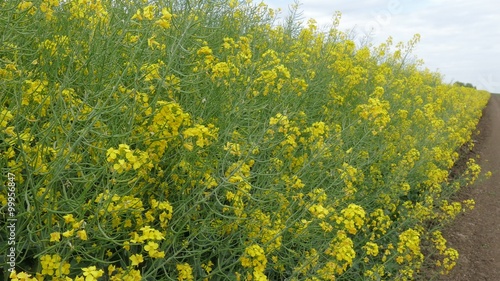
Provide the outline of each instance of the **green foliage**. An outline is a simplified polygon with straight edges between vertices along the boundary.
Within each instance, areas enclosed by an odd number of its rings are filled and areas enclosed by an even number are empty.
[[[453,85],[460,87],[464,87],[476,89],[476,87],[470,83],[465,83],[458,81],[454,82]]]
[[[320,32],[312,19],[302,28],[292,16],[284,25],[276,24],[275,12],[263,4],[232,0],[181,1],[39,0],[35,1],[5,1],[0,4],[0,92],[0,167],[3,175],[15,175],[15,194],[2,190],[2,224],[15,217],[15,269],[18,280],[224,280],[412,280],[426,259],[433,258],[444,274],[453,267],[458,256],[455,250],[448,247],[438,228],[472,205],[473,201],[451,202],[448,197],[462,187],[473,183],[481,171],[472,158],[463,176],[451,179],[448,172],[458,158],[457,149],[469,141],[489,96],[486,92],[443,84],[440,74],[421,69],[420,65],[404,61],[419,38],[396,45],[393,53],[391,40],[377,47],[358,47],[336,28],[341,16],[336,17],[329,32]],[[9,253],[9,231],[1,234],[0,252]],[[424,255],[421,246],[428,243],[436,249]],[[11,218],[8,201],[16,201]],[[12,267],[4,260],[4,275]]]

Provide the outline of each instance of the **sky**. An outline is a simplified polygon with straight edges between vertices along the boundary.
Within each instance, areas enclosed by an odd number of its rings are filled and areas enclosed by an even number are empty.
[[[471,1],[467,0],[301,0],[299,9],[302,13],[301,19],[305,24],[309,18],[315,19],[320,27],[330,25],[335,12],[339,10],[342,14],[339,29],[343,31],[351,31],[356,42],[368,41],[376,46],[386,41],[390,35],[393,39],[394,44],[411,40],[415,34],[420,34],[421,38],[412,53],[415,57],[424,61],[424,67],[442,74],[446,83],[452,83],[458,81],[465,83],[471,83],[479,89],[486,90],[492,93],[500,93],[500,7],[497,1],[489,0]],[[282,19],[288,14],[290,6],[295,0],[264,0],[272,9],[280,8]]]

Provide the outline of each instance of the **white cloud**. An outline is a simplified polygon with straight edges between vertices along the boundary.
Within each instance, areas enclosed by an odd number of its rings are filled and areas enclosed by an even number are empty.
[[[342,11],[341,30],[348,30],[355,29],[358,39],[371,34],[372,43],[377,44],[382,43],[391,35],[396,43],[400,41],[407,42],[418,32],[421,36],[421,40],[414,51],[414,55],[424,60],[425,66],[432,70],[437,70],[444,75],[446,82],[458,81],[469,82],[480,88],[493,92],[500,93],[500,73],[497,69],[500,65],[500,19],[497,15],[500,10],[496,2],[492,0],[471,1],[463,0],[425,0],[421,1],[405,0],[360,0],[356,1],[348,0],[303,0],[300,8],[303,12],[304,21],[310,18],[316,19],[320,27],[330,24],[335,11]],[[273,8],[281,7],[285,15],[288,11],[288,5],[293,4],[293,0],[263,0]]]

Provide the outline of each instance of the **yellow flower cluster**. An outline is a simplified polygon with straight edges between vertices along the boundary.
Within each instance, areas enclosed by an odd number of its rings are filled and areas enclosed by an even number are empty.
[[[232,210],[236,216],[241,217],[246,217],[247,215],[245,212],[245,200],[249,197],[249,193],[252,187],[249,182],[249,178],[251,175],[250,170],[255,162],[251,160],[247,163],[240,161],[234,163],[229,167],[225,173],[225,178],[226,176],[228,182],[234,186],[235,191],[230,190],[226,192],[225,196],[228,201],[232,203]]]
[[[325,253],[335,258],[335,261],[332,261],[329,265],[334,272],[339,275],[346,271],[348,267],[352,265],[355,257],[356,257],[356,253],[354,249],[354,245],[352,239],[348,237],[345,231],[338,231],[336,236],[330,243],[329,248],[326,249]]]
[[[25,80],[25,86],[23,90],[23,94],[22,103],[23,105],[27,105],[33,102],[40,104],[45,104],[50,103],[50,96],[44,94],[48,85],[48,81],[42,81],[38,79],[34,80]],[[44,115],[47,113],[44,111],[42,111],[42,115]]]
[[[41,274],[44,275],[59,277],[63,277],[63,275],[68,275],[70,272],[70,264],[67,262],[63,262],[61,257],[57,254],[53,254],[55,255],[45,255],[40,258],[40,261],[42,268]]]
[[[393,222],[389,216],[385,214],[383,209],[375,209],[370,215],[370,221],[369,226],[372,230],[373,235],[377,238],[379,238],[386,234],[388,230],[389,230],[392,223]]]
[[[366,254],[369,256],[377,256],[379,253],[379,248],[377,244],[373,242],[368,242],[362,247],[366,250]]]
[[[400,269],[400,273],[404,276],[408,278],[413,278],[415,273],[412,266],[414,264],[420,265],[424,258],[423,254],[421,253],[420,242],[420,233],[416,230],[412,229],[408,229],[399,235],[399,240],[397,248],[398,255],[396,258],[396,262],[400,264],[406,263],[410,265],[404,267]]]
[[[138,198],[126,195],[124,197],[117,194],[111,194],[108,192],[100,193],[93,201],[87,202],[88,209],[93,209],[93,206],[97,206],[97,213],[104,224],[109,224],[111,221],[111,226],[116,229],[123,228],[129,228],[133,227],[133,223],[132,219],[135,219],[139,223],[143,221],[142,214],[144,207],[142,201]],[[124,219],[124,214],[128,214]]]
[[[264,244],[266,253],[271,253],[277,250],[279,250],[282,244],[282,237],[281,232],[284,230],[285,226],[282,220],[278,214],[275,218],[271,219],[271,215],[265,213],[259,209],[250,214],[249,219],[245,222],[245,226],[248,231],[248,237],[251,239],[259,239],[263,246]]]
[[[253,270],[252,273],[247,276],[247,280],[264,281],[268,280],[264,273],[266,268],[267,260],[264,250],[258,244],[254,244],[245,248],[244,255],[240,259],[242,266],[246,268],[250,268]]]
[[[157,241],[164,240],[165,238],[163,234],[159,231],[148,226],[145,226],[140,229],[142,233],[141,235],[135,232],[130,233],[132,237],[130,240],[131,243],[136,244],[140,244],[144,245],[143,248],[148,254],[149,257],[154,258],[162,258],[166,255],[164,252],[159,250],[159,245]]]
[[[214,126],[210,124],[208,127],[203,125],[197,124],[193,127],[188,128],[183,131],[183,136],[185,140],[184,147],[191,151],[193,147],[192,141],[190,139],[194,137],[196,138],[195,145],[202,148],[209,145],[211,142],[217,138],[217,131]]]
[[[179,281],[185,280],[190,281],[194,280],[192,272],[192,269],[190,265],[186,263],[182,263],[184,264],[177,264],[176,267],[178,271],[178,276],[177,280],[181,280]]]
[[[150,169],[153,165],[149,161],[149,157],[147,153],[137,149],[131,150],[129,145],[125,144],[119,144],[118,149],[110,148],[107,151],[106,156],[109,163],[113,164],[112,171],[116,171],[117,173],[121,173],[132,170],[137,170],[142,167],[145,166]]]
[[[340,14],[335,15],[330,31],[320,31],[313,19],[301,26],[291,21],[287,26],[275,23],[276,12],[263,3],[248,1],[197,1],[195,5],[149,1],[77,0],[1,1],[1,28],[0,89],[4,94],[0,100],[0,163],[15,177],[16,197],[24,202],[16,206],[19,232],[30,234],[16,237],[23,253],[45,252],[33,257],[19,256],[19,265],[34,271],[12,273],[12,280],[131,280],[176,278],[180,280],[331,280],[361,278],[369,280],[415,279],[425,259],[438,254],[440,270],[446,274],[459,257],[438,232],[429,233],[427,225],[443,225],[474,204],[472,200],[453,202],[448,195],[479,179],[482,171],[474,158],[469,160],[465,171],[455,178],[448,173],[458,159],[457,148],[468,144],[472,147],[471,137],[490,94],[444,83],[440,75],[421,68],[421,63],[404,61],[420,37],[392,47],[392,38],[377,47],[360,47],[338,30]],[[7,205],[11,197],[0,191],[0,201]],[[423,245],[434,245],[435,252],[424,250]]]
[[[27,12],[32,15],[36,12],[36,8],[33,3],[34,2],[28,1],[22,1],[17,5],[17,9],[22,12],[28,11]]]
[[[308,208],[308,209],[314,217],[318,218],[319,219],[324,219],[329,213],[328,209],[324,208],[322,205],[318,204],[313,204],[312,206]]]
[[[446,246],[446,241],[441,232],[439,231],[433,231],[431,241],[435,244],[435,248],[439,251],[439,254],[443,257],[442,260],[437,260],[436,263],[437,266],[442,268],[441,270],[441,274],[447,274],[455,266],[459,256],[458,252],[454,249]]]
[[[83,277],[77,277],[76,276],[75,281],[84,281],[82,280],[89,281],[96,281],[101,277],[104,275],[104,271],[101,269],[97,269],[96,266],[89,266],[91,267],[83,268],[82,269],[83,273]]]
[[[359,173],[359,172],[356,168],[352,166],[347,163],[343,163],[342,165],[342,169],[339,168],[338,171],[340,174],[340,178],[344,181],[345,185],[344,191],[346,196],[349,197],[355,194],[357,190],[355,187],[355,183],[364,181],[363,180],[363,175]]]
[[[84,28],[93,28],[101,24],[105,24],[109,23],[109,14],[106,8],[106,2],[99,0],[80,0],[76,1],[69,1],[69,10],[71,14],[71,19],[75,20],[75,25]]]
[[[6,133],[7,133],[8,126],[7,126],[10,120],[11,121],[13,118],[13,116],[11,112],[6,109],[2,109],[2,110],[0,113],[0,129],[4,130],[2,131]],[[11,129],[8,130],[11,131]],[[12,126],[11,128],[13,128]]]
[[[342,223],[347,231],[351,234],[356,234],[359,229],[364,226],[365,218],[366,213],[362,207],[358,205],[354,204],[349,204],[349,206],[341,211],[342,216],[336,219],[338,224]]]
[[[147,6],[142,9],[138,9],[134,15],[132,16],[132,20],[139,20],[137,21],[150,20],[148,21],[154,20],[156,7],[151,5]],[[171,26],[172,15],[167,8],[162,8],[161,13],[161,17],[157,20],[155,21],[155,25],[156,25],[162,28],[167,29]]]
[[[465,173],[466,176],[468,176],[468,180],[467,183],[468,185],[472,185],[478,178],[481,171],[481,168],[476,162],[473,158],[470,158],[467,163],[467,170]]]
[[[375,97],[368,99],[368,103],[366,104],[359,105],[357,109],[360,113],[361,118],[371,121],[376,127],[372,130],[372,134],[375,135],[382,131],[387,125],[391,119],[389,115],[389,110],[390,106],[387,101],[382,101],[378,98],[382,96],[384,89],[378,86],[374,94]]]

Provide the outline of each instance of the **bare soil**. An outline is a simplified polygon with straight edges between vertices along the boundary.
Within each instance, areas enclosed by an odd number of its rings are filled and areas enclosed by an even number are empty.
[[[480,156],[478,162],[484,171],[489,171],[493,173],[492,177],[478,182],[471,187],[460,191],[457,195],[459,200],[473,198],[476,203],[474,210],[467,212],[460,216],[448,227],[443,230],[443,235],[448,241],[448,245],[458,250],[460,256],[456,266],[449,275],[441,277],[441,281],[500,281],[500,95],[493,94],[487,106],[484,110],[482,118],[477,127],[480,131],[474,151]]]

